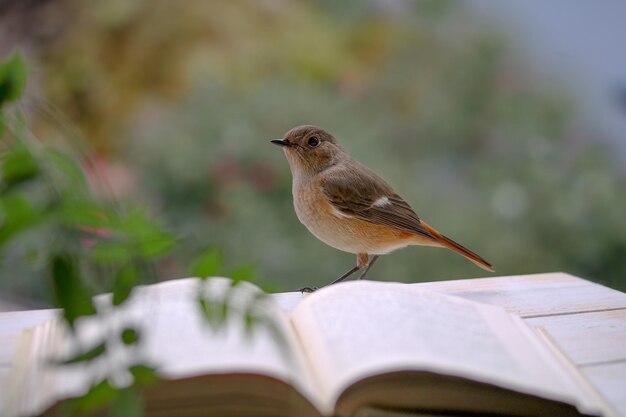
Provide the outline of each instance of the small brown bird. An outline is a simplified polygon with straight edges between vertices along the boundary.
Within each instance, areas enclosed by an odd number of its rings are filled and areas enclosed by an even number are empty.
[[[357,279],[363,279],[379,256],[410,245],[422,245],[448,248],[462,255],[481,268],[493,272],[492,265],[475,253],[443,235],[420,219],[408,204],[381,178],[371,170],[351,157],[338,143],[336,139],[322,128],[310,125],[296,127],[287,132],[282,139],[270,141],[282,147],[291,169],[293,180],[292,191],[295,210],[299,220],[312,234],[325,243],[337,249],[356,254],[357,260],[356,266],[339,277],[332,284],[342,281],[359,269],[366,268]],[[307,287],[301,290],[309,292],[315,290]]]

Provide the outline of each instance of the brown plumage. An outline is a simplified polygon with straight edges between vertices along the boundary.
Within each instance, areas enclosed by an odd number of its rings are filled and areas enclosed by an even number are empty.
[[[357,254],[357,266],[333,282],[342,280],[360,268],[367,267],[359,278],[366,274],[378,256],[409,245],[422,245],[444,247],[455,251],[485,270],[493,271],[492,266],[480,256],[445,236],[421,220],[408,203],[397,194],[392,187],[370,169],[355,160],[340,146],[332,135],[317,126],[299,126],[286,133],[283,139],[271,141],[283,147],[293,175],[293,194],[295,211],[300,221],[319,239],[338,249]]]

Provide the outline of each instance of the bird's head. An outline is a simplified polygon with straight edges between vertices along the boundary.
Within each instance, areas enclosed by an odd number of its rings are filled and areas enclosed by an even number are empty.
[[[306,173],[313,174],[322,171],[335,164],[343,157],[347,156],[346,152],[341,147],[332,135],[320,127],[309,125],[302,125],[294,128],[288,131],[282,139],[275,139],[270,142],[282,147],[289,163],[293,175],[300,173]]]

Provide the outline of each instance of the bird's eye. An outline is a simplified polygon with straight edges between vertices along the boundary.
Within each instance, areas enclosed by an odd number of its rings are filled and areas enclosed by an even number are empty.
[[[314,136],[311,136],[313,137],[308,138],[307,142],[309,146],[314,147],[318,146],[320,142],[318,138]]]

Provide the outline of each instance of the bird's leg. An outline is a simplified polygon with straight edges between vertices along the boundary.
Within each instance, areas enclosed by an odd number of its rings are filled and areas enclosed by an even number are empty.
[[[361,266],[357,265],[327,285],[327,286],[343,281],[355,272],[361,268]],[[304,287],[298,290],[301,292],[304,293],[311,293],[315,291],[320,288],[314,287]]]
[[[369,262],[366,268],[357,279],[358,280],[359,280],[363,279],[368,272],[379,257],[379,255],[374,255]]]
[[[355,272],[361,268],[361,266],[357,265],[327,285],[330,285],[343,281]]]
[[[335,284],[344,280],[358,270],[366,266],[369,268],[373,262],[377,257],[377,256],[371,260],[373,261],[368,264],[369,256],[366,254],[357,254],[357,265],[327,285],[327,286]],[[302,287],[299,291],[303,293],[311,293],[317,290],[317,287]],[[363,273],[359,279],[365,274]]]

